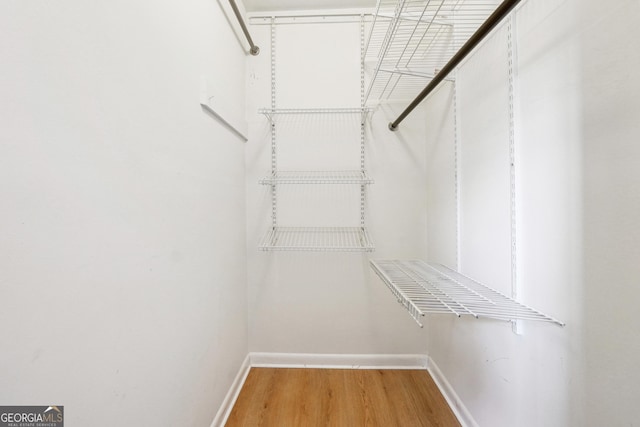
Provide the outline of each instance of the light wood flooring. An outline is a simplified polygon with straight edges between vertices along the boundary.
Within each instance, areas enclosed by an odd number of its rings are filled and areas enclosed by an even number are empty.
[[[252,368],[241,391],[227,422],[226,427],[290,427],[339,426],[352,427],[369,426],[392,427],[428,427],[460,427],[459,423],[429,374],[424,370],[371,370],[313,369]]]

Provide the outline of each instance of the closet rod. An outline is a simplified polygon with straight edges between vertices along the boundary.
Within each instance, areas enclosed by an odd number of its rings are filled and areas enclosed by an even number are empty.
[[[402,113],[398,117],[395,121],[388,124],[391,131],[396,131],[398,126],[448,75],[452,71],[456,68],[465,57],[483,40],[502,19],[506,17],[509,13],[521,0],[504,0],[498,7],[449,61],[434,77],[429,83]]]
[[[260,50],[258,46],[255,45],[251,37],[244,21],[235,1],[236,0],[228,0],[231,6],[237,19],[250,46],[250,53],[255,56],[258,55]]]

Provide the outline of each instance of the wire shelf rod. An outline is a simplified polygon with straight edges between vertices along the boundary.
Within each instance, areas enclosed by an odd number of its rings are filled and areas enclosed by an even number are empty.
[[[442,80],[462,62],[467,56],[511,11],[521,0],[504,0],[496,9],[469,39],[444,66],[440,71],[399,116],[395,121],[389,123],[389,129],[393,131],[397,129],[398,125],[437,87]]]
[[[260,51],[259,46],[255,45],[242,16],[235,1],[236,0],[228,0],[243,32],[250,46],[250,54],[254,56],[258,55]]]

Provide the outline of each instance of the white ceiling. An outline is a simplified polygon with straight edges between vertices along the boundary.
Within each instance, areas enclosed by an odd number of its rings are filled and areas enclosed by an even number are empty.
[[[246,8],[247,12],[276,11],[313,10],[330,9],[363,8],[375,7],[377,0],[244,0],[243,2]]]

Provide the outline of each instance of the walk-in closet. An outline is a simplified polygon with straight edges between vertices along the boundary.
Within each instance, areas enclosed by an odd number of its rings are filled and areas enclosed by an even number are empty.
[[[633,0],[220,0],[83,2],[79,0],[0,0],[0,426],[79,426],[254,427],[361,426],[568,427],[633,426],[640,420],[640,346],[637,304],[640,300],[640,82],[640,2]]]

